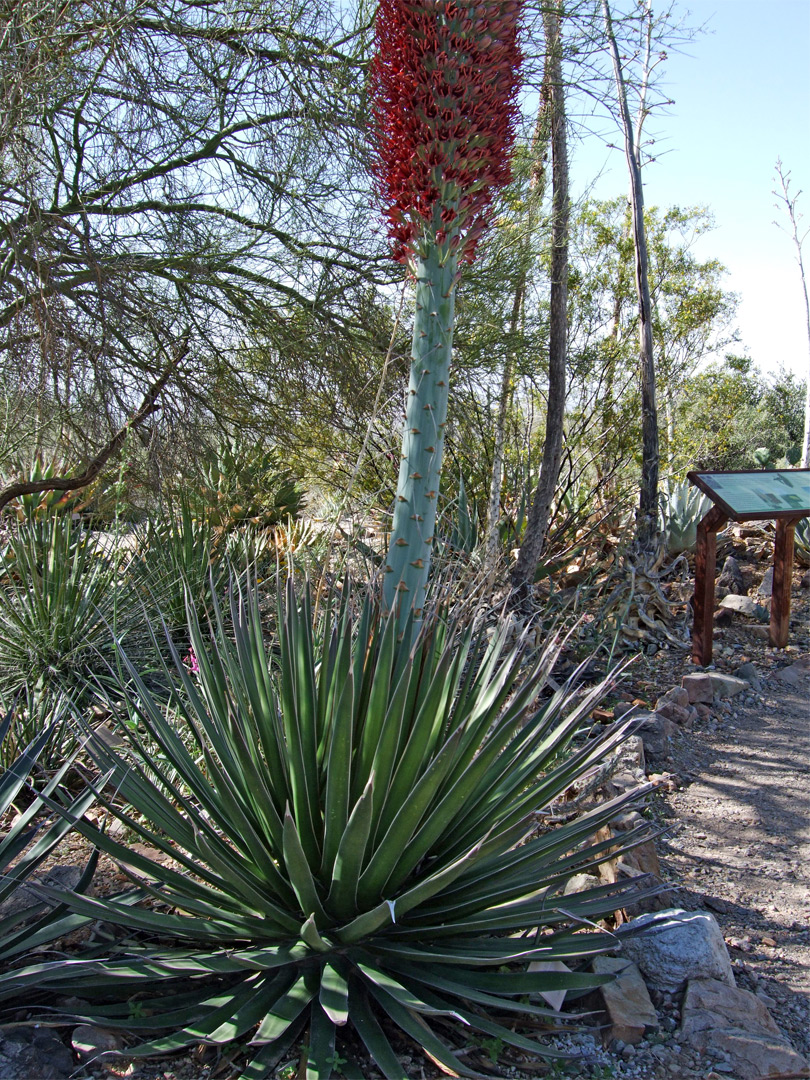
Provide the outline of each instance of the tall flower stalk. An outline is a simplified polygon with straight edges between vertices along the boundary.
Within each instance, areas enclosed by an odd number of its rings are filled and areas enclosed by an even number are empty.
[[[412,610],[417,621],[422,613],[434,534],[447,413],[456,287],[461,264],[472,260],[477,243],[492,214],[495,191],[511,180],[509,154],[514,138],[520,54],[517,43],[520,0],[380,0],[376,22],[377,52],[372,69],[378,191],[383,202],[395,258],[407,264],[416,281],[416,304],[409,385],[391,543],[386,562],[383,592],[386,608],[397,608],[403,624]]]

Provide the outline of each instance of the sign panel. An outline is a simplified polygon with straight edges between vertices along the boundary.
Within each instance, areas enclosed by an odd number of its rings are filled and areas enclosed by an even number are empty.
[[[759,519],[794,518],[810,515],[810,469],[786,469],[708,473],[688,472],[688,479],[702,491],[733,520]]]

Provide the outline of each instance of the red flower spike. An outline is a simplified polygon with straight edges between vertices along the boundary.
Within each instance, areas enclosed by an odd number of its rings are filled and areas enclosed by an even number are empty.
[[[514,139],[520,53],[516,40],[521,7],[519,0],[380,0],[376,22],[377,52],[370,74],[376,139],[375,162],[378,194],[384,205],[395,256],[400,262],[447,238],[451,226],[450,242],[465,262],[472,261],[477,240],[490,220],[495,192],[511,180],[509,155]]]

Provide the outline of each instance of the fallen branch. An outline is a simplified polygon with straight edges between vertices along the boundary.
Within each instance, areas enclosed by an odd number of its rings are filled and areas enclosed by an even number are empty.
[[[173,373],[188,351],[188,338],[184,337],[176,349],[173,357],[159,377],[148,389],[137,411],[133,413],[102,449],[90,462],[80,475],[72,477],[55,477],[48,479],[16,482],[0,490],[0,513],[13,500],[22,496],[47,491],[72,491],[88,486],[97,478],[107,461],[120,450],[130,432],[135,429],[149,416],[159,408],[157,400]]]

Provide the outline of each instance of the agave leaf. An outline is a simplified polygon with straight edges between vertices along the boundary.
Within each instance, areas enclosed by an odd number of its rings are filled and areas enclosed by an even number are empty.
[[[296,979],[291,987],[283,994],[278,999],[262,1020],[257,1031],[251,1040],[251,1044],[260,1044],[264,1042],[272,1042],[284,1033],[310,1003],[317,990],[310,976],[302,975]]]
[[[352,752],[353,748],[353,723],[355,688],[354,679],[347,654],[345,669],[343,663],[338,662],[339,671],[345,674],[339,697],[332,711],[331,739],[326,758],[326,781],[324,823],[324,846],[320,872],[325,876],[332,876],[340,843],[348,822],[350,801]]]
[[[383,1030],[369,1006],[365,992],[355,979],[350,986],[349,1006],[353,1024],[370,1055],[387,1080],[405,1080],[402,1066]]]
[[[326,962],[323,967],[319,997],[320,1005],[333,1024],[340,1026],[346,1024],[349,1016],[349,991],[347,979],[333,963]]]
[[[310,1015],[309,1041],[306,1071],[306,1080],[328,1080],[333,1075],[334,1065],[335,1035],[336,1035],[335,1024],[317,1002],[312,1007]]]
[[[366,849],[371,827],[371,816],[374,780],[373,775],[369,780],[364,791],[354,807],[340,842],[335,862],[331,887],[326,900],[326,907],[339,918],[345,918],[357,910],[357,888],[361,870],[366,854]]]
[[[379,970],[364,962],[357,961],[356,965],[358,969],[374,987],[380,988],[402,1005],[409,1010],[430,1015],[449,1015],[458,1018],[458,1014],[452,1008],[445,1006],[437,1008],[428,1004],[389,974]]]
[[[414,1039],[423,1049],[453,1074],[473,1078],[477,1080],[484,1080],[484,1074],[479,1073],[463,1064],[450,1046],[443,1042],[419,1016],[404,1006],[395,998],[379,987],[371,983],[369,987],[371,995],[395,1023]]]
[[[297,830],[289,809],[285,815],[283,838],[283,859],[289,875],[291,885],[297,897],[304,915],[313,915],[324,924],[329,922],[320,900],[316,883],[314,879]]]

